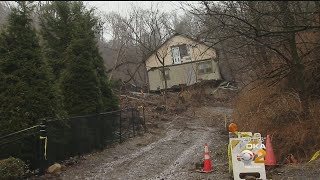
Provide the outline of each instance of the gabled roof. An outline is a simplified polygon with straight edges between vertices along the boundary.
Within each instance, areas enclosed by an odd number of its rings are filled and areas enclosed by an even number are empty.
[[[208,48],[212,48],[213,47],[209,45],[205,42],[201,41],[197,39],[195,39],[190,36],[186,34],[179,33],[175,33],[171,38],[168,39],[170,39],[174,36],[180,35],[185,37],[200,44],[202,44],[208,47]]]
[[[150,53],[146,59],[146,60],[152,55],[156,52],[171,39],[177,36],[183,36],[187,38],[200,44],[204,45],[208,47],[208,49],[211,48],[213,49],[214,48],[208,45],[203,42],[193,38],[185,34],[177,33],[174,34],[160,45],[154,50]]]

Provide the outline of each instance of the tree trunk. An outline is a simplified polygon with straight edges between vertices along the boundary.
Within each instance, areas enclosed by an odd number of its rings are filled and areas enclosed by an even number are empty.
[[[256,61],[258,62],[259,72],[257,73],[261,73],[261,72],[265,73],[265,71],[267,71],[271,69],[271,67],[268,56],[267,57],[266,47],[259,44],[255,44],[254,49],[255,47],[255,54],[259,55],[258,56]],[[262,28],[259,19],[259,17],[256,12],[258,4],[254,1],[248,1],[248,5],[250,8],[250,14],[252,18],[253,24],[257,30],[257,34],[255,35],[258,35]],[[259,38],[259,41],[265,41],[261,38],[257,37],[258,40]],[[258,76],[260,76],[259,74]]]
[[[283,1],[278,3],[280,3],[280,9],[283,13],[282,19],[284,23],[284,30],[288,32],[287,35],[290,52],[289,52],[291,56],[292,60],[290,71],[288,77],[289,87],[294,89],[295,90],[299,93],[299,96],[302,103],[302,107],[304,112],[304,115],[308,116],[309,112],[309,104],[307,95],[305,91],[304,77],[303,72],[305,67],[303,63],[301,62],[301,58],[299,57],[298,50],[296,44],[296,34],[294,31],[294,18],[291,12],[290,11],[288,1]]]
[[[166,110],[167,108],[167,80],[165,76],[165,70],[164,61],[163,59],[162,70],[162,75],[164,79],[165,83],[164,92],[163,90],[164,94],[162,95],[164,95],[165,107]]]

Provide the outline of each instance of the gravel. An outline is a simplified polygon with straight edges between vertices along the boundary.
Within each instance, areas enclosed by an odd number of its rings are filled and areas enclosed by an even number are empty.
[[[158,115],[163,118],[148,119],[149,131],[142,136],[137,136],[120,144],[116,144],[112,147],[108,148],[101,152],[92,153],[83,157],[75,164],[67,167],[67,170],[56,176],[45,176],[45,179],[61,179],[65,180],[84,179],[89,180],[93,179],[102,180],[184,180],[229,180],[227,149],[228,137],[225,131],[224,122],[225,116],[229,117],[233,109],[222,107],[207,107],[195,108],[190,111],[186,111],[181,114],[166,114]],[[275,180],[320,180],[320,160],[312,163],[284,166],[267,172],[267,176]],[[213,168],[213,172],[207,174],[195,172],[195,164],[204,159],[204,144],[208,143]]]
[[[207,111],[214,112],[213,106],[211,110],[207,108],[197,109],[196,116],[191,118],[189,115],[169,115],[169,121],[161,121],[157,122],[159,128],[150,129],[150,133],[147,133],[143,136],[134,138],[100,153],[86,157],[86,160],[81,162],[75,166],[70,167],[67,171],[60,175],[59,179],[123,179],[132,180],[136,179],[155,180],[164,180],[224,179],[229,179],[227,153],[227,136],[221,133],[223,122],[217,114],[215,117],[207,115]],[[195,172],[195,163],[201,161],[204,157],[204,144],[208,142],[214,172],[206,174]],[[223,108],[217,108],[216,114],[224,112],[230,113],[230,108],[223,112]]]

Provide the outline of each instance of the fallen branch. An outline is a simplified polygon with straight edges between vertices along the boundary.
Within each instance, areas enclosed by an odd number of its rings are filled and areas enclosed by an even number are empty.
[[[154,105],[158,105],[156,103],[142,99],[137,99],[139,98],[132,97],[125,95],[119,95],[122,97],[128,98],[141,101]]]

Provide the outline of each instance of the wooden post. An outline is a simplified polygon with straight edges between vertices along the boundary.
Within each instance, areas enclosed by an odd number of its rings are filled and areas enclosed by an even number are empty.
[[[225,113],[224,116],[225,129],[227,129],[227,118]]]
[[[120,123],[119,127],[120,125],[119,129],[120,143],[122,143],[122,118],[121,113],[122,115],[122,109],[120,109]]]
[[[143,124],[145,132],[146,134],[147,130],[145,119],[145,110],[144,105],[142,111],[143,109]]]
[[[134,108],[131,109],[132,117],[132,123],[133,133],[133,137],[135,137],[135,133],[134,122],[134,117],[133,112]]]

